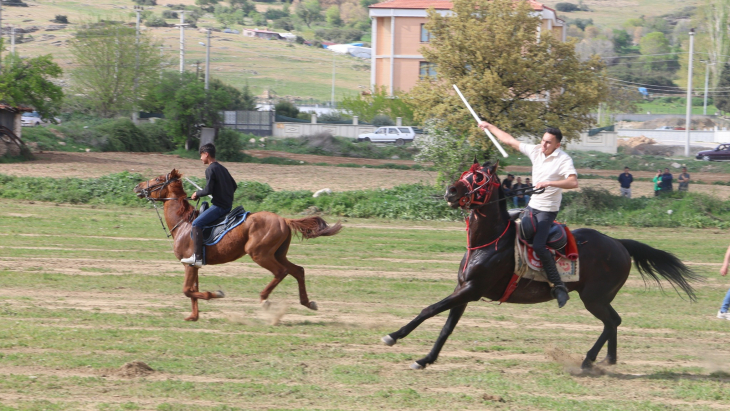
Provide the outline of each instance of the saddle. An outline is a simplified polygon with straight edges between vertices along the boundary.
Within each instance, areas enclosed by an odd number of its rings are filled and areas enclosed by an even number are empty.
[[[226,215],[213,222],[212,224],[203,228],[203,244],[207,246],[216,244],[231,230],[244,222],[250,213],[241,206],[237,206]],[[203,202],[199,208],[199,212],[202,213],[209,207],[208,202]]]

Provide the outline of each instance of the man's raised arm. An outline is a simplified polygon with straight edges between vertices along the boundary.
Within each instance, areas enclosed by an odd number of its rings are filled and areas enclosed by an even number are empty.
[[[497,127],[485,121],[481,121],[478,126],[482,129],[487,129],[498,139],[503,143],[508,145],[514,149],[519,151],[520,142],[513,137],[509,134],[503,131]]]

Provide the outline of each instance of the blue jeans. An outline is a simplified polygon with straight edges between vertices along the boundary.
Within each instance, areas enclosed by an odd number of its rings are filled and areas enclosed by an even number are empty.
[[[727,312],[730,307],[730,289],[729,289],[723,301],[720,311],[724,313]]]
[[[222,208],[212,205],[206,211],[201,214],[193,221],[192,225],[195,227],[203,228],[209,225],[221,217],[222,217],[229,213],[231,210],[230,208],[226,209]]]
[[[529,195],[524,195],[523,198],[513,197],[513,201],[515,209],[516,208],[518,208],[518,205],[521,200],[524,200],[524,203],[526,207],[528,203],[529,205],[530,197]]]

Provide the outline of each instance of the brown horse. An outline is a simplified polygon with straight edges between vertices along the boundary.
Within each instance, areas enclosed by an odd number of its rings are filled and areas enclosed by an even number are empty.
[[[298,219],[287,219],[270,212],[257,212],[249,215],[245,223],[239,225],[226,234],[222,240],[213,246],[206,246],[206,265],[222,264],[236,260],[247,254],[251,256],[252,260],[273,274],[275,278],[260,292],[260,302],[265,305],[270,294],[277,285],[289,274],[297,280],[299,288],[300,303],[309,309],[317,310],[317,303],[309,300],[306,290],[304,269],[290,262],[286,257],[292,237],[292,231],[298,232],[305,238],[336,235],[342,227],[339,222],[329,227],[321,217],[314,216]],[[193,221],[199,213],[188,201],[180,179],[182,175],[174,169],[169,173],[139,184],[133,189],[138,197],[164,202],[164,216],[174,241],[173,251],[177,260],[189,255],[193,252],[193,245],[190,234]],[[186,265],[183,293],[192,300],[192,313],[184,320],[197,321],[199,317],[198,299],[223,298],[223,291],[213,293],[206,291],[200,292],[198,288],[198,268]]]
[[[470,211],[467,224],[468,232],[468,249],[461,262],[458,274],[458,283],[453,293],[439,302],[427,307],[409,323],[397,331],[383,337],[381,341],[390,346],[408,335],[424,321],[444,311],[450,311],[448,318],[430,353],[412,364],[412,369],[422,369],[436,361],[443,346],[470,302],[479,300],[483,297],[496,301],[502,298],[515,271],[514,247],[516,231],[505,206],[505,197],[497,176],[497,166],[487,163],[480,167],[475,160],[475,165],[446,190],[445,199],[452,208],[461,207]],[[615,364],[617,360],[617,329],[622,319],[610,304],[629,276],[632,258],[643,279],[651,278],[661,286],[660,277],[666,280],[676,289],[682,289],[694,302],[695,296],[689,281],[702,280],[672,254],[633,240],[611,238],[595,230],[583,228],[573,231],[580,253],[580,281],[565,284],[570,291],[577,291],[587,310],[604,323],[604,329],[582,363],[582,368],[590,368],[604,344],[608,343],[606,363]],[[533,304],[553,300],[548,283],[527,280],[517,282],[517,287],[506,302],[520,304]]]

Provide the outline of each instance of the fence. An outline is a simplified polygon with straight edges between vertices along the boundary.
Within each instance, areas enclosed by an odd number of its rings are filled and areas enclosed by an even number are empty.
[[[269,136],[273,135],[273,128],[275,111],[222,111],[223,127],[234,129],[241,132],[248,133],[259,136]]]

